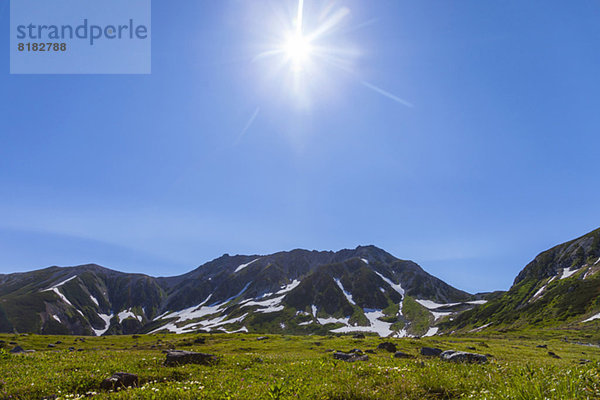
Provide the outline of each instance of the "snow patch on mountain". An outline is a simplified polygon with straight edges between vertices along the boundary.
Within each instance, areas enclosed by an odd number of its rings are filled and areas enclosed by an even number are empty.
[[[469,331],[468,331],[469,333],[478,332],[491,325],[493,323],[490,323],[483,325],[479,327],[472,329]]]
[[[445,316],[451,315],[454,313],[450,312],[440,312],[430,311],[430,312],[434,317],[434,321],[436,321],[441,318]]]
[[[430,310],[437,309],[443,307],[448,307],[455,306],[460,304],[462,303],[437,303],[433,301],[422,299],[416,299],[416,303],[417,302],[426,308]]]
[[[257,258],[247,263],[239,265],[234,271],[234,273],[236,273],[242,270],[250,265],[255,262],[259,260],[261,258]]]
[[[257,306],[262,307],[255,310],[257,312],[266,313],[275,312],[283,310],[284,306],[280,304],[285,296],[281,296],[270,299],[259,301],[255,301],[250,299],[242,302],[243,307],[253,306]]]
[[[485,300],[472,300],[474,301],[470,301],[464,302],[467,304],[480,305],[485,304],[489,301]]]
[[[539,297],[545,289],[546,289],[547,285],[543,285],[532,297],[529,301],[530,302],[531,302],[535,299]]]
[[[61,293],[57,287],[53,287],[55,288],[52,288],[44,290],[45,291],[53,291],[62,301],[71,306],[74,307],[72,303]]]
[[[95,306],[99,306],[99,302],[98,301],[94,296],[90,294],[90,298],[92,301],[93,302],[97,305]]]
[[[397,284],[393,282],[392,281],[381,274],[379,272],[375,271],[375,273],[387,283],[396,291],[404,297],[405,291],[402,287],[401,284]]]
[[[334,278],[334,280],[337,285],[342,291],[344,294],[346,298],[352,305],[356,305],[356,304],[353,299],[351,293],[345,290],[340,280],[341,279]]]
[[[428,337],[436,335],[439,329],[438,327],[430,327],[428,331],[422,336],[424,337]]]
[[[318,320],[319,324],[324,325],[332,323],[341,323],[347,325],[349,320],[349,318],[339,318],[330,317],[326,318],[317,318],[317,322]]]
[[[119,323],[120,323],[124,320],[130,317],[138,319],[139,322],[142,322],[142,316],[137,315],[131,311],[131,307],[130,309],[122,311],[118,313]]]
[[[98,315],[105,323],[105,328],[103,329],[96,329],[92,327],[92,330],[95,332],[96,336],[100,336],[106,332],[109,329],[110,325],[110,320],[112,319],[113,315],[114,314],[109,315],[105,314],[98,314]]]
[[[600,319],[600,313],[599,313],[597,314],[596,314],[588,318],[581,322],[588,322],[593,320]]]
[[[226,325],[243,321],[248,314],[245,314],[239,317],[231,319],[225,319],[228,317],[226,315],[207,320],[196,322],[181,326],[179,326],[181,321],[177,321],[171,322],[164,326],[158,328],[149,333],[155,333],[162,330],[167,330],[172,333],[190,333],[196,330],[201,329],[212,329]]]
[[[218,313],[225,305],[225,303],[222,303],[214,305],[208,306],[199,305],[190,307],[179,311],[173,312],[168,312],[156,318],[157,319],[177,318],[179,320],[176,322],[182,322],[190,319],[194,319],[203,317],[209,315]]]
[[[237,330],[232,331],[228,331],[223,328],[220,329],[225,333],[229,334],[234,333],[248,333],[248,329],[244,326],[243,327]]]
[[[568,278],[578,271],[578,269],[574,269],[566,268],[565,270],[564,268],[560,280]]]
[[[301,282],[300,280],[294,280],[289,284],[285,285],[280,288],[280,290],[275,293],[275,295],[279,295],[290,292],[292,290],[298,286]]]
[[[468,304],[479,305],[487,303],[487,300],[476,300],[463,302],[449,303],[437,303],[433,301],[429,300],[421,299],[416,299],[416,303],[417,302],[426,308],[430,310],[434,310],[443,307],[451,307],[456,306],[462,304]]]
[[[71,280],[76,278],[78,276],[76,275],[73,276],[49,288],[43,290],[40,292],[52,291],[64,302],[69,305],[73,307],[74,307],[72,303],[62,294],[58,288]],[[83,315],[78,309],[77,311],[82,315]]]
[[[391,328],[392,323],[390,323],[379,320],[379,318],[384,316],[382,310],[374,309],[365,309],[364,313],[368,320],[369,320],[370,326],[349,326],[348,321],[349,317],[344,320],[337,320],[337,321],[345,324],[346,326],[334,329],[330,332],[338,333],[359,332],[374,332],[383,337],[393,336],[404,337],[408,335],[404,330],[397,332],[392,331]],[[336,320],[332,317],[326,320]],[[319,321],[324,320],[320,317]]]
[[[250,281],[235,295],[227,299],[222,303],[223,305],[233,300],[242,295],[253,282],[254,281]]]
[[[74,279],[78,276],[76,275],[73,276],[47,289],[41,291],[49,291],[59,287],[65,284],[73,279]]]

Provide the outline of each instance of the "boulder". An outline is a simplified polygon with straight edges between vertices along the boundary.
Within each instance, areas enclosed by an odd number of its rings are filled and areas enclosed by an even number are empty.
[[[538,348],[542,348],[546,349],[547,347],[547,345],[545,344],[541,345],[537,345],[536,347]]]
[[[50,348],[54,348],[57,346],[53,344],[48,344],[47,347]]]
[[[12,349],[9,352],[13,354],[18,354],[25,353],[25,351],[22,347],[17,345]]]
[[[257,340],[259,341],[266,340],[269,338],[266,336],[260,336],[262,337],[257,337],[256,341]]]
[[[206,339],[203,337],[199,337],[195,339],[193,343],[198,344],[205,344]]]
[[[394,353],[394,358],[416,358],[413,355],[399,351],[398,351]]]
[[[445,361],[460,363],[478,363],[482,364],[487,362],[487,358],[485,355],[452,350],[448,350],[440,353],[440,358]]]
[[[561,357],[554,353],[555,352],[549,351],[548,354],[550,356],[553,358],[560,359]]]
[[[357,333],[352,336],[355,339],[364,339],[365,337],[365,335],[361,333]]]
[[[362,355],[359,353],[346,353],[338,351],[337,351],[333,353],[333,358],[336,359],[348,362],[362,361],[366,361],[370,358],[366,354]]]
[[[138,386],[138,375],[124,372],[117,372],[110,377],[103,380],[100,385],[101,389],[106,390],[112,390],[116,389],[120,387],[127,387]]]
[[[217,362],[217,358],[215,355],[204,353],[200,353],[188,351],[176,350],[171,350],[166,353],[166,359],[164,364],[167,366],[174,366],[186,364],[194,364],[209,365],[213,364]]]
[[[377,349],[381,349],[385,350],[389,352],[395,353],[397,350],[396,345],[390,342],[381,342],[377,347]]]
[[[438,356],[443,352],[442,350],[438,348],[426,347],[422,347],[420,351],[420,354],[424,356]]]

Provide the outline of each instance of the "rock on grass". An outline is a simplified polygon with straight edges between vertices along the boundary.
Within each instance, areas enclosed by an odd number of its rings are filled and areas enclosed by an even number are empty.
[[[166,352],[166,359],[164,364],[167,366],[174,366],[186,364],[190,364],[211,365],[217,362],[217,357],[211,354],[177,350],[171,350]]]
[[[388,342],[382,342],[384,343],[380,343],[377,347],[377,349],[381,349],[385,350],[389,352],[395,353],[397,350],[396,346],[394,343]]]
[[[487,357],[484,355],[459,351],[449,350],[440,353],[440,358],[445,361],[460,363],[478,363],[482,364],[487,362]]]
[[[106,390],[112,390],[116,389],[120,387],[125,387],[138,386],[138,375],[124,372],[117,372],[110,377],[103,380],[100,385],[101,389]]]
[[[347,353],[346,353],[338,351],[333,353],[333,358],[336,359],[349,362],[362,361],[366,361],[369,359],[368,355],[364,354],[365,355],[361,355],[361,353],[353,353],[355,352]]]
[[[438,348],[426,347],[422,347],[420,351],[420,354],[424,356],[438,356],[443,352],[442,350]]]

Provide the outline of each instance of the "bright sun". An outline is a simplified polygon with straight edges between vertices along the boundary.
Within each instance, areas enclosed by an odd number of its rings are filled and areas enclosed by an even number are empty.
[[[295,71],[301,71],[304,67],[309,59],[312,50],[309,42],[300,34],[295,34],[289,38],[286,42],[284,46],[284,50],[288,59],[292,66]]]

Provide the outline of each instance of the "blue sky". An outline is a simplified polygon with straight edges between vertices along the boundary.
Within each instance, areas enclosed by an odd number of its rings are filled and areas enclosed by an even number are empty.
[[[599,227],[600,83],[600,1],[516,1],[349,1],[331,3],[333,11],[345,8],[350,12],[318,44],[340,50],[335,58],[312,57],[310,68],[295,87],[290,83],[294,72],[276,57],[255,57],[278,41],[282,28],[294,15],[296,2],[254,0],[152,2],[152,75],[9,75],[9,11],[5,0],[0,2],[0,273],[27,271],[51,265],[72,265],[93,262],[115,269],[165,276],[186,272],[222,254],[261,254],[296,248],[335,250],[365,244],[378,245],[398,257],[416,261],[429,272],[459,288],[473,292],[508,288],[519,270],[539,252]],[[304,21],[307,31],[319,26],[327,2],[305,0]]]

